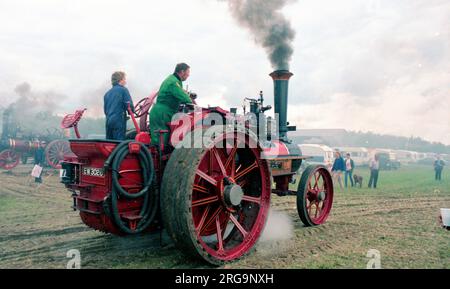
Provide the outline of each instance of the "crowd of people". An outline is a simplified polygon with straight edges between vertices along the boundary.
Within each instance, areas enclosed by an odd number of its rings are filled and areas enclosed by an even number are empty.
[[[341,152],[335,150],[335,159],[331,169],[331,172],[334,180],[339,184],[340,188],[348,187],[350,182],[351,187],[355,186],[357,182],[362,186],[362,182],[361,177],[355,178],[354,172],[355,166],[354,160],[351,157],[350,153],[346,153],[345,160],[342,156]],[[377,186],[379,170],[380,165],[378,155],[375,155],[371,161],[369,165],[370,173],[370,177],[368,185],[369,188],[376,188]],[[344,177],[344,183],[342,180]]]
[[[350,180],[351,187],[354,187],[359,181],[359,185],[362,186],[362,182],[361,177],[353,174],[355,168],[355,164],[349,153],[345,153],[345,159],[339,151],[335,151],[334,156],[334,162],[331,169],[332,176],[335,181],[339,184],[340,188],[347,188],[349,184],[348,180]],[[369,163],[370,177],[369,176],[368,188],[377,188],[378,179],[379,175],[380,165],[379,155],[375,154]],[[442,173],[445,163],[438,154],[434,163],[435,177],[435,181],[442,181]],[[342,180],[342,179],[344,179],[344,185]]]

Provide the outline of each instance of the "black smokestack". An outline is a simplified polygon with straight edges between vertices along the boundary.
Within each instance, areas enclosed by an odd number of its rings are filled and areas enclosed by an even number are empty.
[[[288,92],[289,79],[294,75],[287,70],[278,70],[271,73],[270,75],[273,79],[274,83],[274,98],[275,114],[278,115],[279,137],[282,140],[287,141],[287,134],[288,130],[287,121]]]
[[[256,43],[263,46],[268,54],[269,58],[274,69],[289,69],[289,63],[293,53],[292,42],[295,36],[295,32],[292,28],[288,20],[281,14],[280,10],[289,2],[294,2],[291,0],[227,0],[232,14],[242,26],[246,27],[254,34]]]

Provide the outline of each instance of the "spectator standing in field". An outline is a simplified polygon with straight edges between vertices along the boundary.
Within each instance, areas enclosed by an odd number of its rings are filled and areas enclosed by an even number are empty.
[[[353,175],[353,171],[355,167],[353,159],[351,159],[350,153],[348,153],[346,154],[345,165],[345,186],[347,189],[348,185],[348,177],[350,180],[352,188],[354,186]]]
[[[376,188],[377,186],[378,177],[379,173],[379,164],[380,166],[379,159],[379,155],[377,154],[375,154],[374,158],[371,160],[369,165],[370,171],[370,179],[368,185],[369,189],[370,188],[372,187],[373,184],[373,188]]]
[[[440,181],[442,176],[442,171],[445,164],[446,163],[442,160],[440,155],[437,155],[437,158],[434,163],[435,176],[435,180],[436,180]]]
[[[38,148],[35,150],[34,157],[35,165],[37,165],[43,168],[43,167],[45,163],[45,152],[44,148],[46,144],[46,142],[44,141],[42,141]],[[42,183],[42,171],[41,174],[37,177],[35,177],[35,182],[38,183]]]
[[[336,151],[335,154],[335,159],[332,168],[332,175],[334,179],[337,179],[341,189],[343,188],[342,179],[342,171],[343,173],[346,169],[345,168],[345,164],[344,160],[341,155],[340,152]]]

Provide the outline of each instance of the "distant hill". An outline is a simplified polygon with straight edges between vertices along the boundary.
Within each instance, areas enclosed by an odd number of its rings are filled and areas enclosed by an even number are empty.
[[[446,145],[436,142],[430,142],[418,137],[406,137],[378,134],[371,132],[361,132],[349,131],[342,129],[300,129],[295,132],[289,133],[289,138],[298,143],[321,143],[332,147],[339,146],[373,147],[382,148],[408,150],[422,152],[429,152],[450,154],[450,145]]]

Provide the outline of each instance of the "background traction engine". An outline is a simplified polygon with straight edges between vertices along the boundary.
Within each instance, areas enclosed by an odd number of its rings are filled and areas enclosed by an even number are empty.
[[[185,113],[170,123],[170,131],[152,131],[148,118],[148,113],[156,97],[156,93],[138,103],[134,109],[140,117],[138,126],[135,115],[131,114],[136,130],[134,138],[124,141],[85,139],[70,139],[70,147],[74,154],[66,157],[62,165],[62,181],[72,193],[74,209],[79,211],[84,224],[101,231],[121,235],[141,233],[164,227],[176,245],[186,253],[203,259],[212,264],[218,265],[238,259],[251,251],[262,233],[268,217],[271,192],[281,196],[296,195],[298,214],[306,226],[318,225],[325,222],[331,210],[333,198],[333,184],[328,170],[322,166],[310,166],[301,175],[297,190],[290,190],[289,185],[294,183],[296,175],[303,159],[308,158],[302,155],[297,145],[291,143],[287,137],[287,132],[296,129],[287,125],[288,80],[292,75],[288,70],[273,71],[275,112],[279,117],[277,137],[261,141],[255,132],[263,135],[272,130],[273,120],[264,117],[264,112],[272,107],[263,105],[263,95],[256,99],[250,99],[250,112],[240,116],[217,107],[199,108],[193,109],[193,105],[182,105],[179,110]],[[169,146],[150,144],[149,130],[161,137],[169,132],[171,141]],[[62,127],[76,127],[81,118],[82,110],[63,119]],[[211,120],[212,115],[221,117],[228,125],[220,125]],[[244,120],[245,126],[236,126],[239,120]]]
[[[16,125],[9,110],[5,110],[3,114],[2,134],[0,140],[0,168],[8,170],[11,170],[17,166],[22,158],[24,165],[27,161],[28,157],[33,156],[37,149],[44,149],[45,163],[56,170],[61,168],[60,162],[64,160],[64,156],[71,153],[69,143],[66,139],[63,138],[62,133],[56,130],[54,131],[47,130],[47,135],[40,137],[37,139],[30,135],[26,136],[19,136],[19,130]]]

